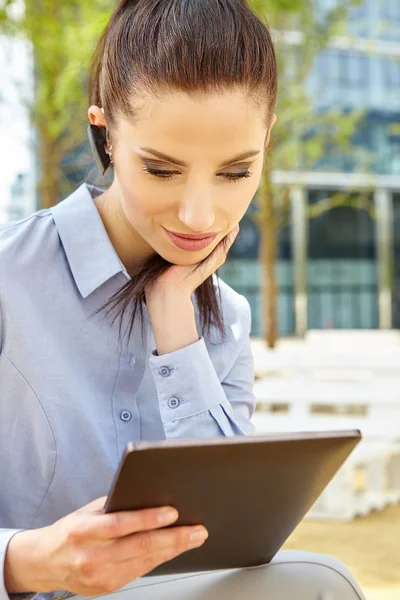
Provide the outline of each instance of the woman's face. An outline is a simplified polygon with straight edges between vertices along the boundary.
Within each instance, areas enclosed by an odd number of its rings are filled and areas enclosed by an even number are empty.
[[[189,265],[199,262],[208,256],[216,246],[242,218],[259,186],[265,149],[269,139],[269,133],[260,110],[242,91],[227,91],[222,94],[208,94],[198,98],[181,93],[163,96],[160,100],[153,96],[145,98],[139,108],[135,124],[123,118],[119,122],[113,145],[115,177],[113,185],[117,190],[125,220],[140,237],[141,246],[146,245],[172,264]],[[200,238],[196,243],[176,237],[170,232]]]

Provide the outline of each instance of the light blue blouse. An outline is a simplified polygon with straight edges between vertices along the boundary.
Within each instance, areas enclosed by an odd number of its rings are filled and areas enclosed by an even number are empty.
[[[108,492],[126,444],[131,440],[225,436],[250,433],[254,430],[250,421],[255,407],[253,392],[253,364],[250,345],[250,309],[247,301],[220,280],[222,307],[226,328],[224,339],[213,329],[208,336],[199,331],[200,341],[170,354],[158,356],[148,314],[144,306],[145,334],[143,338],[139,322],[128,344],[118,345],[118,319],[113,326],[103,314],[92,316],[130,278],[111,243],[93,199],[104,191],[85,183],[55,207],[38,211],[28,218],[0,226],[0,600],[9,600],[4,585],[4,557],[10,539],[18,531],[46,526]],[[50,598],[59,593],[37,594],[37,598]]]

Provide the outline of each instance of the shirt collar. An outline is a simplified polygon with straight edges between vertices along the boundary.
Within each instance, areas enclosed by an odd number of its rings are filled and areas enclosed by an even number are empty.
[[[97,208],[93,199],[105,191],[92,185],[84,183],[78,189],[65,199],[50,209],[75,282],[83,298],[88,296],[105,282],[118,273],[123,272],[129,281],[130,277],[114,248],[107,233]]]

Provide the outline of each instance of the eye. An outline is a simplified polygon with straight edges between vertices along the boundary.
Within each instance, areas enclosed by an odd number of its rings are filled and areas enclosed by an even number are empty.
[[[179,174],[179,172],[166,170],[162,170],[154,169],[148,166],[149,165],[144,165],[142,168],[145,172],[150,174],[151,175],[155,176],[160,179],[170,180],[174,174]]]
[[[172,179],[174,175],[179,175],[180,173],[176,171],[167,170],[163,169],[155,169],[151,167],[147,164],[146,164],[141,167],[145,172],[160,179],[168,180]],[[223,173],[219,175],[223,177],[231,182],[236,182],[249,177],[253,174],[248,170],[247,171],[238,173]]]
[[[222,176],[231,182],[237,182],[241,180],[249,177],[252,175],[251,172],[247,170],[248,171],[237,173],[225,173],[221,174]]]

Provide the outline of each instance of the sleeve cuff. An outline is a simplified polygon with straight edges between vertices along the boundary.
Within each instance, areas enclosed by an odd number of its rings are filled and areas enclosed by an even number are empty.
[[[216,373],[203,338],[186,347],[169,354],[158,356],[153,354],[149,360],[158,395],[161,417],[164,423],[183,419],[206,411],[222,403],[227,410],[233,413],[222,389],[221,384]]]
[[[7,529],[1,530],[0,528],[0,600],[29,600],[35,597],[37,594],[36,592],[18,593],[8,593],[5,588],[4,572],[5,560],[6,553],[9,543],[14,535],[25,530],[21,529]]]

